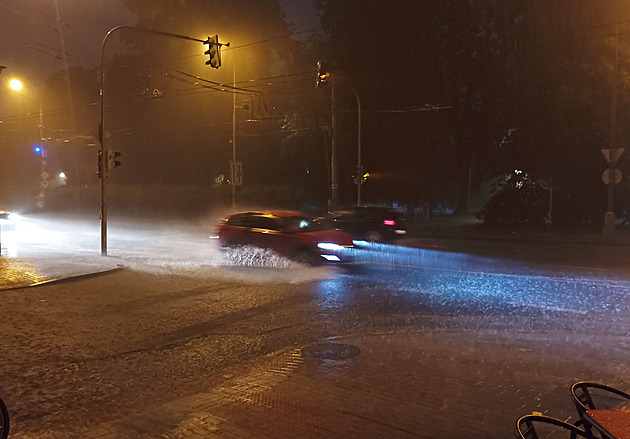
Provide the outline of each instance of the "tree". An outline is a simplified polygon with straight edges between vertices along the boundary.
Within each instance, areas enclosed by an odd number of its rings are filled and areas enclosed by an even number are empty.
[[[477,217],[485,224],[490,226],[511,227],[532,227],[537,228],[545,226],[549,209],[549,192],[542,183],[529,177],[527,173],[520,171],[515,171],[505,176],[498,184],[494,193],[484,207],[477,213]]]
[[[611,96],[613,90],[624,99],[618,99],[618,121],[626,119],[629,51],[630,47],[627,4],[620,0],[609,0],[601,2],[561,0],[556,2],[491,0],[468,2],[449,0],[387,2],[383,1],[358,2],[353,0],[321,1],[317,3],[321,9],[325,33],[319,48],[332,59],[345,80],[354,84],[365,99],[368,117],[364,148],[366,165],[390,170],[399,177],[384,180],[381,193],[390,200],[402,196],[420,202],[439,198],[465,211],[467,192],[482,182],[516,169],[524,169],[541,179],[552,182],[558,209],[584,206],[575,217],[593,218],[593,212],[602,211],[602,196],[606,195],[600,176],[604,166],[599,149],[609,144]],[[427,103],[441,105],[449,109],[432,117],[418,111]],[[614,136],[622,146],[628,134],[628,125],[617,122]],[[618,79],[613,85],[614,70]]]

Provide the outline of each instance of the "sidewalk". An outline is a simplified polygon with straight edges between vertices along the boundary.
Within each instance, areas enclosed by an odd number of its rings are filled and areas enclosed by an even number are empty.
[[[87,257],[76,257],[70,258],[65,255],[52,255],[48,254],[40,255],[29,255],[25,257],[14,257],[1,254],[0,259],[0,291],[10,289],[26,288],[40,285],[83,277],[99,275],[119,268],[116,261],[99,256]]]
[[[549,334],[534,335],[463,334],[433,331],[418,333],[396,333],[346,337],[280,353],[212,389],[201,389],[198,394],[162,406],[138,411],[124,419],[111,419],[76,436],[89,439],[150,438],[208,439],[349,438],[417,439],[513,438],[514,424],[518,416],[537,411],[574,423],[576,414],[569,397],[568,387],[577,380],[592,379],[615,382],[619,377],[599,369],[595,375],[590,364],[559,362],[558,357],[569,353],[559,351],[549,341]],[[453,345],[460,349],[453,354]]]

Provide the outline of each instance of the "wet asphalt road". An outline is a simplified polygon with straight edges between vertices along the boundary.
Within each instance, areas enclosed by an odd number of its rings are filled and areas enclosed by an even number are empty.
[[[630,283],[621,264],[611,269],[607,259],[597,263],[596,248],[579,249],[589,256],[580,267],[575,247],[565,258],[550,260],[537,256],[536,249],[549,257],[550,250],[495,246],[497,255],[457,252],[470,243],[451,248],[421,248],[378,246],[355,250],[361,266],[353,270],[303,267],[257,250],[221,255],[209,237],[210,224],[142,223],[111,222],[108,260],[119,262],[126,269],[107,276],[25,290],[2,291],[0,298],[4,315],[1,322],[3,366],[0,370],[0,392],[12,408],[15,437],[29,437],[49,428],[51,422],[76,428],[98,422],[103,413],[117,417],[146,404],[159,404],[194,392],[201,386],[216,385],[263,356],[284,349],[303,346],[333,336],[420,330],[461,331],[469,336],[489,330],[509,333],[526,331],[564,333],[574,339],[590,340],[594,333],[616,339],[627,336],[630,323]],[[78,263],[99,257],[98,223],[73,222],[61,228],[55,219],[34,218],[3,232],[3,253],[7,259],[47,255]],[[592,349],[612,363],[623,353],[609,351],[601,340]]]

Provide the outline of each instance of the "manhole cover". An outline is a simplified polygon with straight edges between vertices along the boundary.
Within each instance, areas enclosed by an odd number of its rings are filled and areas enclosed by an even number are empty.
[[[302,354],[308,357],[320,359],[335,360],[341,360],[351,358],[360,354],[361,350],[359,347],[351,345],[338,343],[320,343],[309,346],[302,349]]]

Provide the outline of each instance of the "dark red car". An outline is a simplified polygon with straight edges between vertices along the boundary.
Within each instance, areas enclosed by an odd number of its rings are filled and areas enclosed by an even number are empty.
[[[268,211],[251,211],[239,213],[223,218],[217,229],[219,248],[231,248],[241,246],[252,246],[271,250],[283,256],[313,265],[319,265],[326,262],[333,263],[350,262],[350,256],[348,250],[353,247],[352,237],[348,233],[335,229],[331,229],[329,223],[324,221],[312,220],[297,211],[278,210]]]
[[[333,223],[333,227],[340,229],[348,233],[356,240],[364,240],[370,242],[383,243],[393,243],[400,237],[406,234],[405,221],[404,214],[392,208],[360,206],[355,208],[354,206],[328,215]]]

